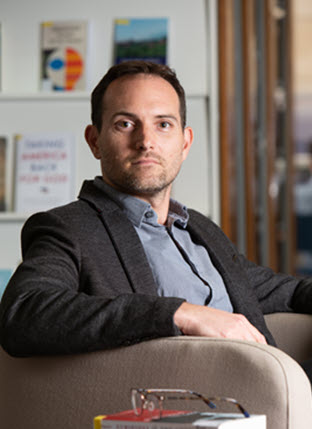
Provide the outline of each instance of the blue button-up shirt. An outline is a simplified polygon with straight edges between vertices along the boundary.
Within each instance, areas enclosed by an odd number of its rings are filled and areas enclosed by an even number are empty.
[[[97,177],[94,183],[122,207],[128,218],[132,223],[141,241],[153,274],[159,295],[184,298],[190,303],[209,306],[231,312],[233,309],[222,278],[212,263],[206,248],[193,242],[189,233],[186,229],[189,215],[186,208],[176,201],[171,199],[166,225],[162,225],[157,222],[157,214],[149,204],[138,198],[119,192],[104,182],[101,178]]]

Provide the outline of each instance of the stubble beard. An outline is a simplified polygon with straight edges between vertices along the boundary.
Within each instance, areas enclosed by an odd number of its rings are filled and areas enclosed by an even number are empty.
[[[106,176],[114,187],[122,192],[132,195],[142,195],[155,196],[165,192],[175,179],[178,174],[180,169],[180,164],[178,167],[178,163],[174,165],[171,172],[166,172],[165,165],[161,159],[158,160],[161,171],[153,174],[152,171],[149,176],[148,172],[140,171],[140,168],[134,168],[127,170],[122,170],[114,168],[114,164],[108,160],[102,166],[104,180]]]
[[[154,178],[145,179],[138,176],[137,174],[129,172],[123,172],[119,185],[123,188],[124,192],[135,195],[156,195],[161,193],[165,190],[170,186],[174,179],[168,179],[165,173],[163,171],[161,174]]]

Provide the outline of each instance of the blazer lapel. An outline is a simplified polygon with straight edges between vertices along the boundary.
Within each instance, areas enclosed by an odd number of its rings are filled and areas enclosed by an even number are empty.
[[[194,238],[206,248],[216,268],[219,272],[223,279],[233,306],[234,312],[244,314],[250,322],[260,330],[266,336],[268,343],[275,346],[275,342],[265,323],[262,311],[256,296],[252,289],[243,269],[242,269],[238,253],[229,240],[217,226],[207,219],[203,223],[203,217],[195,212],[190,210],[190,219],[188,224],[188,228]]]
[[[141,242],[132,224],[117,204],[102,191],[91,183],[93,182],[85,181],[79,198],[88,202],[98,213],[112,241],[113,245],[134,292],[151,295],[157,295],[157,289],[154,280],[153,275],[148,262]]]
[[[223,279],[235,312],[241,312],[245,314],[251,314],[251,303],[258,308],[258,304],[255,300],[254,294],[251,294],[248,285],[248,281],[240,267],[238,255],[229,243],[228,239],[213,223],[206,219],[204,227],[197,222],[191,215],[188,228],[193,237],[208,250],[211,260]],[[190,209],[190,215],[192,212]]]
[[[106,213],[102,212],[101,216],[109,234],[110,234],[113,244],[131,285],[135,292],[150,295],[157,295],[157,291],[153,276],[142,245],[140,240],[132,224],[120,209],[119,209]]]

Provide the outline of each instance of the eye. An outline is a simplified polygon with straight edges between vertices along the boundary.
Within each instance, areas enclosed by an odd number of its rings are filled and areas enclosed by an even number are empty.
[[[116,123],[116,127],[120,129],[129,129],[134,126],[133,125],[132,122],[125,120],[121,120]]]
[[[120,126],[123,128],[129,128],[132,124],[128,121],[121,121]]]
[[[162,121],[160,124],[160,128],[165,129],[170,128],[171,126],[171,124],[167,121]]]

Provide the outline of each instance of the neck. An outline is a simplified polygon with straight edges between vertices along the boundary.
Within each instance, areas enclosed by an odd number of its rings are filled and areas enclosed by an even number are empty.
[[[158,223],[164,225],[167,220],[169,208],[170,197],[172,185],[171,184],[166,187],[160,191],[153,193],[146,193],[128,192],[130,191],[114,184],[110,181],[104,178],[104,175],[102,178],[104,182],[110,186],[123,193],[131,195],[151,205],[151,206],[156,213],[158,218]]]
[[[156,213],[158,218],[158,223],[163,225],[166,223],[168,215],[170,198],[170,189],[166,189],[156,195],[134,195],[135,197],[140,199],[150,204],[153,209]]]

